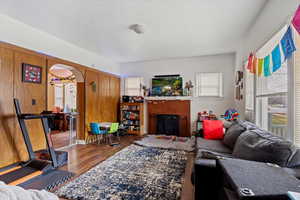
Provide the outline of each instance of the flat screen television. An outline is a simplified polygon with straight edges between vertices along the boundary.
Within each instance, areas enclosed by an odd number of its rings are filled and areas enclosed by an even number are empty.
[[[178,76],[164,76],[162,77],[156,77],[152,79],[152,96],[182,96],[183,92],[183,82],[182,77]]]

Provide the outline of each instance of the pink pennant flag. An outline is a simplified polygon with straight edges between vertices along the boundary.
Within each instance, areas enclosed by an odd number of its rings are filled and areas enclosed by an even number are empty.
[[[248,58],[248,60],[247,69],[251,71],[253,70],[253,57],[254,57],[253,53],[251,53]]]
[[[292,23],[294,27],[300,35],[300,4],[293,18]]]

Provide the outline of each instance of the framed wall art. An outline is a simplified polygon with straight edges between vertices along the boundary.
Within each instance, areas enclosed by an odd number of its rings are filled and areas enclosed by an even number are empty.
[[[29,64],[23,63],[22,64],[22,82],[33,83],[41,84],[42,80],[42,67]]]

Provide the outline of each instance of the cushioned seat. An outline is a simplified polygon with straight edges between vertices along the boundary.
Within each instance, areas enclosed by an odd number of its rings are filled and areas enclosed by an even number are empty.
[[[197,149],[200,150],[206,150],[213,151],[219,153],[232,154],[232,150],[230,149],[222,143],[222,140],[207,140],[203,138],[197,138]]]

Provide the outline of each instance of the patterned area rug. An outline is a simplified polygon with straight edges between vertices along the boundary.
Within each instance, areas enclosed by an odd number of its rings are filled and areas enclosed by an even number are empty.
[[[55,193],[59,196],[67,199],[94,200],[158,200],[175,200],[180,199],[183,177],[185,171],[187,156],[184,151],[178,151],[166,150],[155,148],[132,145],[116,153],[116,154],[92,169],[61,188]]]
[[[165,149],[182,150],[190,152],[194,151],[195,145],[195,139],[194,137],[190,138],[184,137],[174,137],[162,135],[147,135],[149,136],[145,137],[139,141],[135,141],[135,144],[148,147],[153,147]]]

